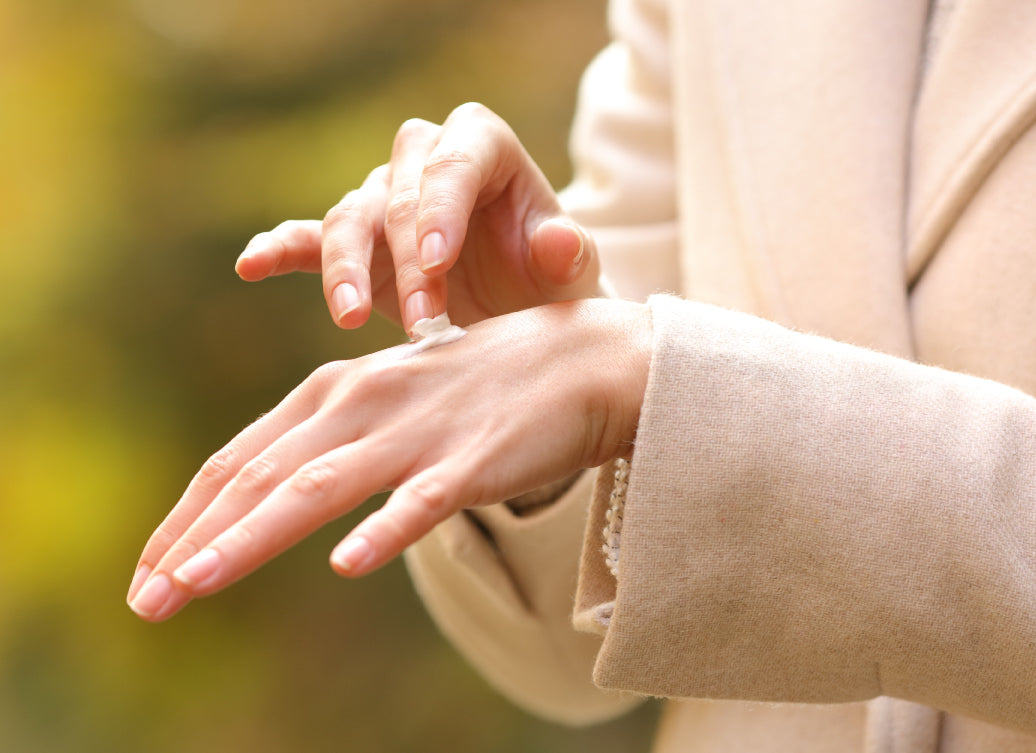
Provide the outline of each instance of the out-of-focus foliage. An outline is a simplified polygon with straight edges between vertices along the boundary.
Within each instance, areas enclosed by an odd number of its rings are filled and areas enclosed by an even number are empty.
[[[496,696],[456,657],[424,615],[398,563],[360,582],[341,582],[326,567],[326,554],[355,517],[331,526],[242,583],[157,627],[136,620],[122,601],[139,549],[202,460],[322,362],[373,350],[400,339],[384,322],[347,334],[330,325],[316,278],[295,277],[246,286],[233,275],[233,260],[250,235],[289,217],[317,216],[386,157],[396,126],[411,115],[440,121],[456,103],[480,99],[509,120],[556,185],[566,181],[565,137],[579,71],[603,40],[603,0],[484,2],[465,0],[89,0],[5,0],[0,15],[0,752],[363,751],[611,751],[644,749],[651,712],[593,730],[563,730],[527,717]]]

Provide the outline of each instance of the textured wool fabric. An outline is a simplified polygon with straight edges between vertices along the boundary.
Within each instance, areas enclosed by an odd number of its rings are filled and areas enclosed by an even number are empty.
[[[1036,753],[1036,596],[1033,398],[1036,393],[1036,132],[1036,5],[1025,0],[724,2],[720,0],[612,0],[609,13],[615,41],[584,77],[573,135],[576,179],[564,196],[567,210],[594,233],[606,273],[620,294],[636,299],[665,290],[723,308],[657,297],[651,304],[656,329],[650,388],[633,458],[617,579],[605,567],[600,538],[614,470],[608,466],[532,516],[518,518],[503,505],[467,512],[416,545],[408,558],[422,594],[443,630],[500,690],[536,712],[578,723],[620,712],[634,701],[590,684],[669,697],[655,752]],[[577,633],[566,629],[578,567]]]
[[[1036,475],[1024,458],[1036,458],[1036,399],[1000,384],[920,365],[835,341],[796,333],[757,318],[672,298],[653,298],[655,354],[630,475],[614,604],[594,675],[599,685],[668,696],[829,703],[890,695],[1036,731],[1033,696],[1036,592],[1031,576],[1036,566]],[[615,584],[599,556],[584,559],[583,580]],[[577,611],[600,607],[602,585],[577,598]],[[588,537],[604,524],[604,508],[593,512]]]

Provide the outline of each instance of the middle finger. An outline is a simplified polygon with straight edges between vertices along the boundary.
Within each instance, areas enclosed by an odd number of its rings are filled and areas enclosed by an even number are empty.
[[[420,269],[417,232],[421,185],[421,178],[425,165],[441,134],[441,127],[424,120],[413,119],[406,122],[400,127],[393,145],[391,183],[385,218],[385,232],[395,268],[397,290],[404,326],[408,332],[412,331],[413,324],[420,319],[431,317],[445,310],[445,277],[427,277]]]

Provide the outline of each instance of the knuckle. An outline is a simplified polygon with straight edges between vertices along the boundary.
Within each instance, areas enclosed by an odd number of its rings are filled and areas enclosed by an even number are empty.
[[[339,383],[348,370],[346,361],[333,361],[324,364],[316,368],[307,379],[305,383],[315,389],[319,392],[324,393],[333,386]]]
[[[253,551],[258,540],[258,536],[247,520],[240,520],[218,537],[213,543],[225,556],[234,552],[244,552]]]
[[[280,240],[282,243],[297,247],[305,245],[310,236],[310,222],[299,220],[287,220],[282,222],[274,228],[273,235]]]
[[[327,228],[331,226],[342,224],[363,223],[368,219],[363,200],[362,189],[354,189],[346,194],[342,199],[328,210],[323,220],[323,227]]]
[[[303,497],[324,498],[328,496],[334,488],[337,480],[337,474],[334,468],[323,461],[313,461],[300,468],[288,481],[292,492]]]
[[[264,245],[270,242],[271,239],[275,231],[269,230],[256,233],[249,241],[246,248],[257,245]]]
[[[329,382],[327,390],[328,398],[318,412],[332,419],[336,414],[351,413],[356,405],[372,409],[376,406],[387,407],[386,403],[398,405],[412,397],[413,383],[410,378],[412,366],[404,359],[395,361],[363,359],[350,363],[350,368],[339,372],[333,383]]]
[[[201,549],[202,545],[191,538],[186,537],[176,542],[174,546],[170,548],[168,555],[164,558],[167,562],[178,563],[182,563],[194,556]]]
[[[489,137],[507,139],[516,138],[513,131],[506,121],[485,105],[475,102],[468,102],[456,108],[450,115],[448,121],[451,125],[455,122],[467,122],[487,132]]]
[[[378,520],[381,537],[388,541],[393,549],[402,550],[412,542],[404,516],[397,510],[390,509],[386,507],[381,510],[378,516]]]
[[[493,119],[497,118],[496,114],[489,108],[482,103],[471,101],[462,104],[456,107],[449,115],[449,120],[460,119]]]
[[[407,487],[408,503],[420,517],[438,520],[447,512],[450,498],[447,486],[438,478],[425,476],[412,480]]]
[[[236,478],[235,483],[239,485],[247,492],[263,494],[271,490],[276,486],[278,478],[278,471],[276,463],[269,457],[261,456],[250,461],[242,467]]]
[[[391,499],[377,514],[379,538],[390,544],[390,548],[399,551],[415,542],[448,516],[450,508],[447,488],[439,481],[428,478],[413,479],[402,489],[403,497]]]
[[[334,256],[328,259],[324,267],[323,276],[323,288],[325,295],[329,300],[338,284],[342,282],[350,282],[363,284],[370,274],[370,269],[366,263],[352,254],[347,252]]]
[[[196,484],[207,490],[215,491],[221,489],[233,478],[239,463],[240,452],[234,444],[229,444],[210,457],[196,474],[194,480]]]
[[[448,150],[432,154],[426,163],[423,172],[423,179],[435,178],[450,174],[473,175],[476,179],[481,179],[481,170],[468,153],[458,150]]]
[[[398,226],[415,215],[419,205],[420,193],[416,187],[408,187],[397,191],[390,199],[386,206],[385,222],[387,226]]]
[[[282,237],[294,237],[298,235],[301,229],[301,223],[297,220],[285,220],[275,226],[271,232],[276,235]]]
[[[414,140],[420,138],[424,138],[439,127],[434,124],[426,120],[419,118],[410,118],[402,123],[397,131],[393,145],[393,151],[394,153],[405,147]]]
[[[164,552],[169,550],[175,543],[179,537],[179,532],[173,527],[169,520],[162,522],[150,537],[145,547],[145,552],[152,555],[155,552]]]
[[[383,185],[387,183],[391,176],[391,166],[388,164],[382,164],[372,170],[364,181],[364,186],[376,185]]]

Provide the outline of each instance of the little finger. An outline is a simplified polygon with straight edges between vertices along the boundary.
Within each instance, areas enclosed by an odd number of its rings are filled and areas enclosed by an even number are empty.
[[[333,569],[341,575],[349,577],[360,577],[384,565],[429,533],[437,525],[468,504],[478,501],[470,499],[470,484],[463,483],[459,478],[450,478],[444,473],[440,464],[419,473],[397,488],[382,507],[368,516],[333,550],[330,559]]]

